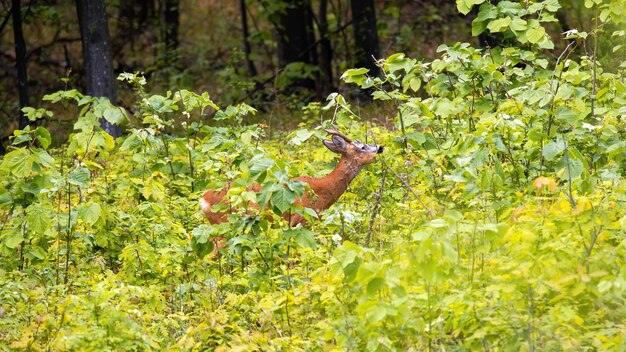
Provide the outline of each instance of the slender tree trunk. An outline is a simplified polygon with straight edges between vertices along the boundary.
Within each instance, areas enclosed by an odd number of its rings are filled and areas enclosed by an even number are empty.
[[[18,81],[19,105],[19,129],[24,129],[29,123],[29,121],[22,111],[22,108],[28,106],[28,83],[25,40],[23,34],[22,27],[21,0],[12,0],[12,13],[13,25],[14,41],[16,60],[17,77]]]
[[[282,69],[291,63],[300,62],[307,64],[317,65],[317,58],[313,33],[311,4],[309,0],[285,0],[287,7],[280,17],[278,27],[278,33],[279,37],[278,48],[279,64]],[[311,79],[301,79],[294,83],[294,86],[302,87],[312,89],[315,87],[315,81]]]
[[[254,63],[251,58],[251,46],[249,40],[249,30],[247,20],[246,0],[239,0],[241,22],[243,41],[245,60],[246,60],[248,72],[251,78],[257,76],[257,71]]]
[[[165,47],[165,64],[168,66],[177,64],[177,52],[179,45],[179,19],[180,15],[179,6],[179,0],[164,0],[163,17],[163,40]]]
[[[371,76],[379,76],[379,69],[376,65],[374,59],[380,59],[380,54],[379,43],[377,31],[377,26],[375,4],[374,0],[350,0],[352,12],[355,48],[356,55],[355,60],[356,67],[364,67],[368,69]]]
[[[75,0],[77,11],[82,42],[83,56],[87,86],[87,94],[96,97],[105,97],[109,99],[111,103],[116,104],[115,78],[113,69],[106,10],[104,0]],[[100,123],[103,129],[115,138],[121,136],[121,128],[101,118]]]
[[[320,0],[319,7],[319,23],[318,23],[320,38],[320,54],[319,63],[321,75],[321,93],[324,97],[335,90],[336,90],[333,83],[332,60],[332,47],[328,31],[327,8],[328,4],[328,0]]]

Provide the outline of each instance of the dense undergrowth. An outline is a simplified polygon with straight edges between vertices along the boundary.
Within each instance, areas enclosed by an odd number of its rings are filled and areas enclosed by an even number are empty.
[[[623,69],[602,68],[590,56],[578,61],[568,59],[569,48],[552,63],[533,50],[514,47],[479,50],[464,44],[440,47],[441,59],[423,63],[398,53],[380,62],[385,75],[375,79],[359,68],[345,72],[344,81],[358,85],[397,109],[394,126],[383,126],[356,116],[343,96],[332,94],[324,107],[313,103],[306,110],[317,119],[292,132],[268,140],[265,125],[245,123],[254,109],[244,104],[219,109],[207,96],[183,90],[151,95],[144,93],[142,76],[125,74],[120,77],[136,89],[137,103],[133,114],[73,90],[57,92],[44,98],[54,103],[78,106],[80,112],[68,144],[49,151],[51,135],[41,127],[14,132],[13,148],[0,163],[0,350],[57,350],[620,350],[626,348],[625,157],[626,88]],[[351,136],[387,146],[376,163],[366,168],[340,200],[309,228],[291,227],[277,215],[289,210],[311,216],[311,212],[291,205],[303,187],[289,178],[303,174],[319,176],[333,169],[333,156],[320,143],[326,135],[317,125],[336,127]],[[234,211],[225,225],[207,225],[196,202],[206,188],[223,188],[229,180],[234,184],[228,194]],[[523,45],[551,47],[539,24],[518,17],[505,24]],[[99,128],[99,117],[127,125],[127,135],[116,142]],[[215,236],[230,238],[220,257],[210,256]],[[483,6],[485,20],[512,13]],[[27,110],[33,120],[48,116],[44,109]],[[246,212],[250,199],[263,206],[261,212]],[[255,181],[263,186],[259,194],[246,190]],[[573,46],[586,34],[571,33]],[[550,13],[550,0],[540,10]]]

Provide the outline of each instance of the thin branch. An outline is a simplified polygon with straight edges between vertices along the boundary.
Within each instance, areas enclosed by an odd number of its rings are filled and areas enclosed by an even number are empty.
[[[386,168],[392,172],[401,182],[406,189],[408,190],[415,196],[427,213],[429,218],[432,220],[433,216],[431,211],[422,200],[421,198],[413,188],[394,170],[391,167],[387,166]]]
[[[8,21],[11,17],[12,13],[12,8],[11,8],[0,25],[0,34],[4,29],[4,28],[8,22]]]
[[[376,200],[372,212],[369,226],[368,231],[366,237],[366,241],[365,243],[366,247],[369,247],[375,219],[380,209],[380,205],[384,188],[385,187],[386,169],[383,169],[381,180],[381,185],[379,190],[376,196]]]
[[[259,302],[258,302],[254,299],[252,299],[267,317],[270,324],[276,331],[281,338],[283,338],[283,335],[279,328],[273,323],[272,318],[265,309],[261,306]]]

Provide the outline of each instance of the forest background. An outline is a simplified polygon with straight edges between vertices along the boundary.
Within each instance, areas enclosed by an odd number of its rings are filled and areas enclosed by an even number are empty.
[[[624,350],[626,346],[626,141],[626,0],[414,1],[333,0],[145,1],[0,1],[0,139],[0,350]],[[302,175],[323,176],[334,168],[337,159],[321,143],[328,137],[322,128],[335,128],[357,139],[386,146],[375,162],[363,169],[337,203],[320,215],[294,203],[306,187],[291,178]],[[206,190],[227,187],[231,213],[226,224],[208,225],[196,202]],[[307,226],[289,226],[282,215],[295,212],[308,219]],[[227,237],[227,246],[213,256],[215,238]]]
[[[88,74],[108,82],[106,97],[130,109],[133,101],[132,87],[113,80],[121,72],[140,72],[145,75],[154,91],[180,89],[208,92],[220,106],[246,101],[265,112],[278,109],[285,112],[278,125],[295,126],[300,119],[300,108],[312,100],[322,100],[332,92],[341,91],[366,101],[368,94],[357,95],[354,88],[340,84],[339,76],[348,68],[364,67],[377,74],[376,60],[400,51],[415,58],[436,58],[436,48],[443,43],[470,42],[483,47],[495,46],[503,39],[487,32],[472,38],[472,23],[478,8],[464,16],[458,12],[455,1],[281,1],[105,1],[86,21],[98,21],[99,16],[107,21],[99,23],[107,27],[110,56],[102,67],[87,73],[82,48],[77,3],[66,1],[12,1],[4,0],[0,33],[0,81],[4,88],[0,93],[0,138],[3,151],[13,130],[26,122],[20,109],[26,106],[39,105],[43,96],[52,91],[71,88],[86,90]],[[566,46],[558,34],[573,28],[590,29],[594,23],[582,1],[567,1],[557,13],[558,20],[547,27],[555,36],[557,46]],[[60,114],[43,122],[51,129],[55,145],[64,141],[74,120],[70,114]],[[614,67],[620,58],[611,55],[611,40],[600,40],[597,57]],[[11,22],[18,23],[21,35],[15,36]],[[12,10],[18,11],[23,20],[17,22]],[[265,113],[260,119],[268,119]]]

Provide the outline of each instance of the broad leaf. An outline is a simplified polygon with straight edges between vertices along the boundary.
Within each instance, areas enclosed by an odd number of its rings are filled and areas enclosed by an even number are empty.
[[[48,204],[35,203],[29,206],[26,210],[26,219],[31,229],[37,233],[42,234],[50,225],[52,220],[51,216],[53,212],[52,207]]]

